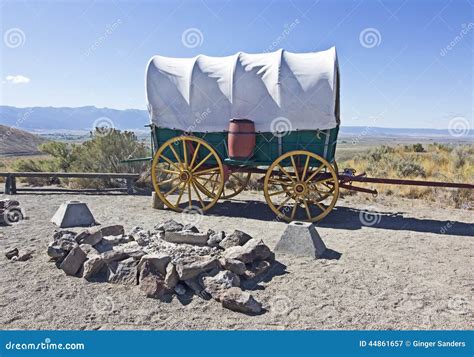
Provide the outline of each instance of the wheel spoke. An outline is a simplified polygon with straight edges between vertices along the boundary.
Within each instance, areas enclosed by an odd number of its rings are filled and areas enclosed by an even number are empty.
[[[159,186],[161,186],[161,185],[173,182],[179,179],[179,177],[174,177],[176,178],[166,180],[159,182],[158,183]]]
[[[177,200],[175,206],[179,206],[179,204],[183,195],[184,191],[185,193],[186,184],[184,184],[182,188],[181,190],[180,188],[180,192]]]
[[[159,168],[158,171],[171,174],[175,174],[179,175],[180,172],[167,169],[161,168]]]
[[[323,169],[323,165],[321,165],[315,172],[311,174],[309,178],[305,180],[305,183],[309,183],[307,182],[311,181],[311,179]]]
[[[310,221],[312,218],[309,208],[308,202],[307,202],[306,198],[303,198],[303,200],[307,216]]]
[[[296,209],[298,205],[298,204],[295,200],[295,203],[293,207],[291,215],[291,219],[293,220],[296,212]]]
[[[166,197],[174,192],[179,188],[180,184],[178,184],[175,186],[170,190],[164,194],[164,197]]]
[[[198,190],[195,185],[194,181],[191,180],[191,183],[198,197],[198,199],[203,209],[205,206],[205,205]]]
[[[195,150],[191,161],[189,167],[191,170],[193,167],[193,165],[197,156],[197,154],[201,145],[201,143],[198,143],[198,144]]]
[[[302,182],[305,178],[308,167],[310,159],[310,157],[308,154],[306,157],[306,160],[303,172],[301,178]]]
[[[209,197],[214,197],[215,195],[205,188],[202,184],[197,181],[195,181],[195,182],[197,186],[200,190],[202,192],[208,196]]]
[[[219,168],[218,167],[215,167],[211,168],[195,172],[193,172],[193,175],[196,176],[200,176],[212,173],[217,173],[219,172]]]
[[[294,160],[294,156],[292,156],[290,157],[292,165],[293,166],[297,182],[298,181],[300,181],[298,172],[297,167]]]
[[[177,153],[173,147],[174,144],[170,144],[169,147],[171,150],[173,154],[177,160],[180,166],[184,166],[183,165]]]
[[[280,211],[281,208],[285,206],[284,205],[293,197],[290,196],[286,198],[280,205],[279,207],[278,205],[277,211]]]
[[[191,170],[193,173],[204,163],[212,156],[212,152],[210,152],[203,160],[199,162],[200,163],[196,165],[196,167]]]
[[[187,184],[188,190],[188,203],[189,203],[188,207],[191,208],[192,206],[192,201],[191,184],[189,180]]]
[[[278,166],[279,166],[281,171],[294,183],[295,182],[292,176],[290,175],[289,174],[281,165],[279,162]]]
[[[184,167],[186,170],[188,166],[187,153],[186,141],[185,139],[181,142],[183,142],[183,149],[184,163]]]
[[[161,154],[160,159],[166,160],[165,161],[179,170],[181,170],[181,168],[180,167],[175,164],[177,163],[172,162],[170,159],[163,155],[162,156]]]
[[[287,192],[286,190],[280,190],[282,191],[273,192],[269,194],[269,196],[273,196]]]

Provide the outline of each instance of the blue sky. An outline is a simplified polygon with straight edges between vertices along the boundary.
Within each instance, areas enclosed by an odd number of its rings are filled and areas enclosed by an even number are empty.
[[[99,1],[27,1],[1,1],[1,104],[21,107],[34,106],[77,106],[94,105],[100,107],[145,109],[144,74],[146,63],[155,54],[180,57],[191,57],[201,53],[209,55],[229,55],[238,51],[259,52],[281,48],[294,52],[323,50],[333,46],[337,46],[341,75],[341,112],[344,125],[369,125],[387,127],[415,127],[446,128],[453,117],[463,117],[471,123],[473,119],[473,65],[474,1],[469,1],[381,1],[313,1],[254,0],[250,1]],[[183,42],[183,33],[197,28],[198,42]]]

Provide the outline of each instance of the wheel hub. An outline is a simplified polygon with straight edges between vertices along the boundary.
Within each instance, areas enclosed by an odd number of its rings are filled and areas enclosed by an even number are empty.
[[[298,196],[303,195],[305,195],[307,191],[307,186],[306,184],[302,182],[299,182],[295,184],[293,188],[294,193]]]
[[[182,182],[188,182],[192,176],[190,172],[186,170],[180,173],[179,177]]]

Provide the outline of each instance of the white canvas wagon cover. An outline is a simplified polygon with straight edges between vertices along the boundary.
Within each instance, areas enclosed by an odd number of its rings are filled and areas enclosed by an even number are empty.
[[[146,92],[151,121],[159,127],[195,132],[222,132],[228,129],[229,120],[233,118],[244,118],[254,120],[257,131],[274,132],[284,126],[283,130],[300,130],[331,129],[339,124],[339,99],[338,66],[335,47],[325,51],[306,53],[293,53],[282,50],[260,54],[250,54],[242,52],[226,57],[212,57],[201,55],[191,58],[174,58],[155,56],[149,62],[146,73]]]

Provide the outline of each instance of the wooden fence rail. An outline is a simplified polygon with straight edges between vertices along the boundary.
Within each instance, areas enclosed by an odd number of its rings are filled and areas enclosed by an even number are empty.
[[[0,172],[0,177],[5,177],[5,194],[15,194],[19,191],[39,191],[72,192],[81,192],[88,191],[86,192],[109,191],[125,191],[129,194],[133,194],[133,183],[139,178],[139,174],[129,173],[95,173],[73,172]],[[95,179],[99,178],[120,179],[126,179],[126,189],[121,189],[89,190],[56,189],[52,188],[17,188],[16,181],[17,177],[51,178],[84,178]]]

